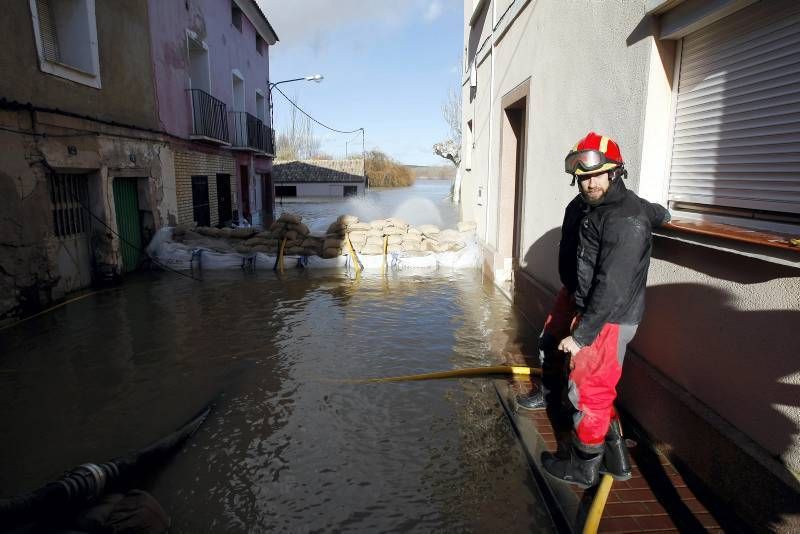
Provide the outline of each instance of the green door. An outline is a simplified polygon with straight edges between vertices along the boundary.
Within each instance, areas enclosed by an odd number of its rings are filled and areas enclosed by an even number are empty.
[[[134,270],[139,266],[142,243],[141,223],[138,202],[137,178],[115,178],[113,182],[113,191],[118,232],[120,236],[120,248],[122,255],[124,272],[129,272]]]

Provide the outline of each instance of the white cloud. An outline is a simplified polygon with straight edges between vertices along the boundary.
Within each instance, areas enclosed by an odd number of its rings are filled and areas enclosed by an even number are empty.
[[[411,1],[379,0],[293,0],[289,3],[285,0],[257,0],[279,37],[281,48],[288,48],[300,45],[310,46],[318,51],[327,47],[332,33],[343,28],[358,26],[358,37],[366,41],[387,36],[386,28],[398,28],[406,24],[419,22],[420,18],[426,22],[432,22],[444,13],[446,2],[448,10],[461,5],[458,0],[417,0]]]
[[[318,50],[327,47],[331,33],[339,29],[354,25],[362,25],[368,22],[376,35],[380,34],[383,27],[400,24],[409,13],[411,5],[399,7],[397,3],[390,1],[339,0],[294,0],[290,2],[283,0],[257,0],[279,37],[281,48],[287,48],[300,45],[307,45]],[[361,32],[359,36],[369,38]]]
[[[442,14],[443,10],[442,3],[438,0],[433,0],[427,7],[424,14],[424,20],[427,22],[431,22],[438,18]]]

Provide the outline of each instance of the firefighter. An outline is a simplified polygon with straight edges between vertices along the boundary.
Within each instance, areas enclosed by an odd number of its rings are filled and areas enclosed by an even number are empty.
[[[552,348],[565,353],[569,372],[566,390],[572,408],[572,441],[569,447],[555,454],[544,452],[541,463],[550,475],[585,488],[596,485],[599,473],[607,472],[618,479],[630,479],[630,465],[613,406],[627,344],[631,341],[642,318],[646,280],[652,245],[651,229],[670,220],[669,212],[660,205],[647,202],[625,187],[623,179],[628,176],[618,144],[608,137],[590,132],[575,145],[565,158],[565,171],[578,183],[579,193],[566,207],[559,250],[559,274],[563,286],[546,321],[540,341],[541,353],[546,360]],[[536,409],[545,407],[546,391],[540,389],[532,395],[517,399],[522,408]]]

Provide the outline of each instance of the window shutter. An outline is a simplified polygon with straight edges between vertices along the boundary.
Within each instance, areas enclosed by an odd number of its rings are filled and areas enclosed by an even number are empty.
[[[37,12],[40,35],[43,48],[44,56],[48,61],[60,62],[60,55],[58,43],[56,26],[52,8],[50,4],[50,0],[37,0]]]
[[[755,4],[685,37],[683,41],[677,93],[669,194],[669,201],[800,214],[800,3],[795,1],[773,0]]]

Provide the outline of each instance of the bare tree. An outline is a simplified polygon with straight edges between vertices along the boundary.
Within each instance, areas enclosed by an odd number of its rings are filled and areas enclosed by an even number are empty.
[[[312,159],[321,152],[321,140],[314,134],[312,121],[306,116],[301,116],[296,108],[292,106],[289,117],[289,121],[285,128],[278,133],[276,141],[276,156],[278,160],[289,160]]]
[[[461,160],[461,143],[462,129],[461,124],[462,120],[461,109],[461,95],[458,87],[452,87],[448,92],[447,97],[441,108],[442,117],[449,129],[449,137],[447,140],[434,144],[433,148],[434,154],[449,160],[458,168]]]

